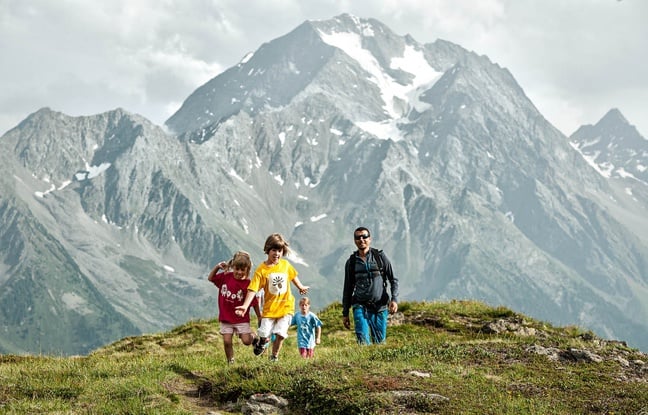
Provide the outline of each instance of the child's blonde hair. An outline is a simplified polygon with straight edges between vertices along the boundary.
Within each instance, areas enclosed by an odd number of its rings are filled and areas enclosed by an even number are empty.
[[[274,233],[269,235],[266,240],[264,246],[264,251],[267,255],[270,250],[274,249],[282,251],[284,257],[290,254],[289,244],[288,241],[284,239],[282,235],[278,233]]]
[[[299,302],[299,305],[305,304],[310,305],[310,299],[307,297],[302,297]]]
[[[228,263],[228,267],[236,269],[243,269],[249,274],[252,267],[252,262],[249,253],[242,251],[236,251],[233,256]]]

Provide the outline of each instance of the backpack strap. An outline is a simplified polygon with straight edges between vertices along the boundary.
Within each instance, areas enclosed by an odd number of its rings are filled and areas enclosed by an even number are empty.
[[[383,285],[385,289],[387,286],[387,281],[384,268],[383,251],[375,248],[370,248],[374,257],[379,268],[379,270],[383,280]]]
[[[355,282],[355,259],[354,261],[355,252],[352,252],[347,262],[348,274],[352,277],[354,282]]]
[[[371,247],[370,250],[376,262],[383,280],[383,286],[386,290],[387,286],[387,280],[384,268],[383,251],[376,248]],[[351,253],[348,263],[347,261],[349,275],[352,276],[355,282],[355,251]]]

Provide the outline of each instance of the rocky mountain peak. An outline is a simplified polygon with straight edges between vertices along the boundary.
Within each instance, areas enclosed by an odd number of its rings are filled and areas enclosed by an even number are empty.
[[[629,125],[629,123],[625,117],[622,114],[620,110],[616,108],[613,108],[609,110],[597,124],[598,128],[603,128],[607,125],[615,126],[622,125]]]
[[[131,148],[138,137],[150,136],[153,131],[161,132],[161,129],[139,115],[129,113],[120,108],[100,114],[91,116],[72,117],[48,108],[43,108],[29,116],[15,128],[3,136],[3,147],[10,148],[22,165],[36,177],[50,181],[58,186],[74,179],[75,173],[86,171],[102,164],[113,163],[119,155]]]
[[[643,182],[648,186],[648,140],[639,134],[635,126],[631,125],[618,109],[611,109],[594,125],[588,125],[582,126],[569,137],[571,143],[599,173],[607,177],[632,177]]]
[[[84,277],[113,308],[105,307],[106,316],[118,314],[144,332],[215,312],[205,278],[210,266],[242,248],[252,253],[255,264],[264,258],[260,245],[267,234],[281,231],[291,243],[301,279],[311,287],[314,305],[339,299],[345,260],[354,247],[351,235],[356,226],[371,228],[375,246],[385,250],[401,279],[401,295],[408,300],[471,298],[511,307],[560,324],[577,324],[639,344],[647,344],[648,248],[636,237],[637,228],[618,222],[624,211],[610,209],[611,182],[597,174],[537,110],[509,71],[483,57],[444,40],[422,45],[409,36],[397,36],[378,21],[342,15],[329,20],[305,22],[286,35],[265,43],[252,54],[195,90],[166,124],[176,134],[170,135],[139,117],[118,111],[83,118],[44,113],[2,138],[4,190],[0,196],[1,240],[24,241],[13,233],[17,216],[44,235],[25,249],[8,251],[5,269],[9,269],[0,297],[31,278],[30,267],[15,267],[37,252],[62,273],[75,269],[73,278]],[[30,179],[33,171],[62,180],[77,179],[43,196],[41,180]],[[4,328],[18,347],[34,346],[33,339],[19,338],[28,317]],[[55,240],[61,249],[46,255],[43,241]],[[39,291],[48,304],[62,304],[57,294],[52,298]],[[78,312],[72,305],[57,308],[61,314]],[[59,291],[87,297],[69,285]]]

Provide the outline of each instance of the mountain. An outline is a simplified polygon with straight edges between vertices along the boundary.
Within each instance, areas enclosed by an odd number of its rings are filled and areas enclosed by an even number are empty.
[[[587,161],[603,176],[607,178],[614,191],[614,197],[605,202],[608,208],[621,221],[626,223],[627,227],[646,243],[648,239],[648,219],[645,214],[648,209],[648,140],[641,135],[634,126],[630,124],[618,109],[611,109],[596,125],[586,125],[579,128],[569,137],[571,145],[580,152]]]
[[[171,183],[181,174],[184,181],[194,180],[187,169],[175,169],[177,163],[187,162],[181,143],[166,136],[161,129],[142,118],[119,110],[91,117],[72,117],[43,108],[2,137],[2,196],[0,200],[0,239],[2,243],[2,275],[0,296],[3,336],[0,346],[4,352],[22,351],[52,353],[84,353],[118,338],[171,326],[178,320],[208,315],[213,310],[207,284],[195,277],[214,259],[229,255],[219,236],[208,228],[199,215],[191,211],[188,201]]]
[[[595,125],[586,125],[579,128],[569,137],[573,146],[580,151],[590,164],[606,177],[629,178],[648,186],[648,140],[641,136],[635,127],[629,123],[618,109],[612,109]]]
[[[171,133],[121,109],[89,117],[71,117],[43,108],[1,138],[4,180],[0,206],[11,205],[31,222],[40,238],[29,247],[21,245],[11,220],[1,220],[3,293],[11,287],[15,305],[31,311],[15,284],[30,277],[20,265],[28,261],[69,263],[113,309],[105,312],[131,323],[136,329],[118,328],[110,336],[166,329],[173,324],[215,313],[214,290],[204,280],[210,267],[240,248],[250,251],[255,264],[264,259],[262,244],[268,234],[281,231],[291,243],[293,261],[304,284],[309,285],[314,308],[340,299],[344,262],[353,249],[352,230],[362,225],[372,229],[373,245],[386,251],[400,279],[402,300],[469,298],[510,307],[557,324],[577,324],[648,350],[648,250],[646,242],[621,219],[610,198],[617,188],[600,175],[538,111],[507,69],[444,39],[422,45],[409,36],[398,36],[379,21],[341,15],[329,20],[305,22],[291,32],[266,44],[192,93],[165,125]],[[37,314],[11,323],[3,319],[5,350],[34,351]],[[95,303],[74,284],[55,282],[61,292],[73,291],[75,301],[63,302],[61,293],[50,294],[60,313],[79,314],[78,304]],[[91,337],[105,328],[97,323],[80,330]],[[60,245],[61,254],[48,250],[50,240]],[[16,217],[4,208],[0,218]],[[87,349],[70,349],[65,353],[80,353]]]

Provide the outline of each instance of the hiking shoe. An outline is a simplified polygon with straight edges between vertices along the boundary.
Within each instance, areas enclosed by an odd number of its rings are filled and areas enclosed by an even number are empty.
[[[271,355],[270,357],[270,361],[274,361],[275,362],[279,360],[278,356],[274,355]]]
[[[255,337],[252,344],[253,344],[253,351],[255,355],[261,355],[265,350],[267,345],[265,341],[266,340],[265,338]]]

